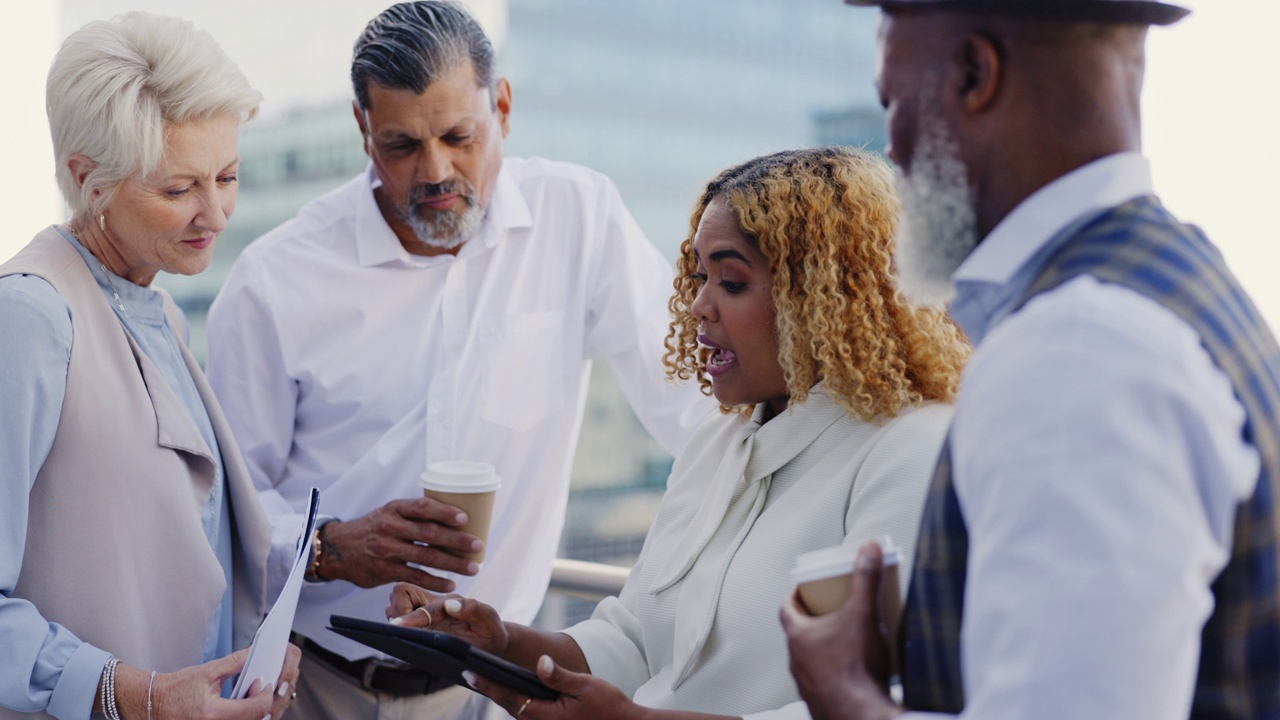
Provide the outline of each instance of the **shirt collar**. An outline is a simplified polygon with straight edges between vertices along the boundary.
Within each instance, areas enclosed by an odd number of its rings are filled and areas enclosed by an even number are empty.
[[[952,316],[961,326],[973,344],[979,344],[989,329],[1013,309],[1018,300],[1060,246],[1079,229],[1103,212],[1137,197],[1153,194],[1149,162],[1138,153],[1122,153],[1103,158],[1080,168],[1043,187],[1018,205],[976,248],[953,275],[956,294],[949,307]]]
[[[451,262],[456,256],[446,255],[430,257],[416,256],[406,251],[377,206],[372,192],[382,184],[371,162],[364,174],[356,208],[357,258],[360,265],[366,267],[388,264],[407,266],[424,266]],[[486,215],[476,236],[464,244],[456,257],[467,257],[494,247],[506,237],[509,230],[532,227],[532,214],[526,201],[504,164],[499,173]]]
[[[160,292],[153,288],[140,286],[106,269],[103,263],[95,256],[76,238],[58,227],[59,232],[81,256],[112,309],[118,313],[122,310],[127,316],[156,325],[162,325],[165,319],[164,300]]]
[[[1139,153],[1119,153],[1102,158],[1073,171],[1038,190],[1021,203],[991,231],[954,273],[953,280],[995,283],[1005,283],[1047,243],[1069,225],[1140,196],[1153,194],[1149,161]]]

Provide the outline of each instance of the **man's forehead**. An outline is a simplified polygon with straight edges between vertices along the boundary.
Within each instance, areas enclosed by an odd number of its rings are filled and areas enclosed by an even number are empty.
[[[379,129],[415,128],[420,130],[422,126],[444,129],[455,126],[483,122],[490,109],[486,91],[482,88],[475,88],[470,92],[457,88],[437,88],[433,85],[420,94],[406,89],[370,88],[370,106],[365,112],[367,123]]]
[[[954,35],[958,25],[954,13],[938,11],[915,11],[911,12],[882,12],[877,34],[878,44],[878,63],[888,67],[878,67],[878,71],[889,69],[897,70],[905,64],[913,63],[922,58],[936,56],[938,49],[946,45]]]
[[[891,38],[896,40],[913,39],[942,34],[956,25],[961,15],[953,12],[941,10],[911,10],[907,11],[885,11],[881,13],[878,30],[879,36],[883,39]]]
[[[900,70],[905,60],[912,55],[915,48],[919,46],[918,31],[914,31],[910,26],[904,27],[902,21],[885,12],[880,19],[877,35],[877,43],[878,49],[875,72],[878,79],[888,70]]]

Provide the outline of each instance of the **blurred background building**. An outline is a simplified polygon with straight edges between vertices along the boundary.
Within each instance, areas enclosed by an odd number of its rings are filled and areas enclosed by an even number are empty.
[[[671,259],[687,234],[691,204],[707,180],[723,167],[772,150],[835,143],[883,148],[883,118],[868,81],[850,82],[849,77],[871,77],[874,16],[823,0],[734,0],[731,13],[723,0],[647,0],[643,2],[602,2],[598,0],[508,0],[507,39],[499,54],[500,71],[513,83],[512,131],[506,146],[508,155],[536,155],[581,163],[610,175],[649,239]],[[156,282],[172,292],[191,322],[193,351],[204,358],[204,316],[240,250],[256,238],[294,215],[302,205],[365,170],[367,162],[348,99],[323,106],[302,107],[247,125],[242,132],[240,191],[235,217],[218,244],[212,268],[196,277],[164,276]],[[636,421],[606,365],[595,366],[573,477],[573,485],[561,556],[629,566],[635,560],[665,484],[672,460]],[[543,624],[557,627],[580,618],[591,604],[553,596],[544,610]]]

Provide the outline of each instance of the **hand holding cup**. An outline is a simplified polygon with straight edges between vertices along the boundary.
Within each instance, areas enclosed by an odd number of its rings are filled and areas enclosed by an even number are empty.
[[[844,605],[849,595],[856,556],[855,549],[842,545],[822,549],[800,555],[792,572],[792,579],[805,606],[813,616],[821,616],[835,611]],[[899,578],[900,552],[887,535],[881,543],[882,553],[880,584],[876,599],[876,612],[882,634],[888,648],[891,675],[898,672],[896,638],[902,607],[902,600]]]
[[[479,538],[487,544],[496,493],[502,484],[493,466],[485,463],[469,461],[445,461],[430,464],[421,477],[420,484],[426,497],[458,508],[467,514],[467,521],[460,529]],[[478,563],[483,562],[486,549],[482,548],[477,552],[453,552],[458,556]]]

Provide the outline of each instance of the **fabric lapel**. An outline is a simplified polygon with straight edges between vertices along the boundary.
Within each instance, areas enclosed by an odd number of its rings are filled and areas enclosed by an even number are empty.
[[[260,621],[267,611],[269,594],[278,594],[280,588],[267,587],[267,566],[272,530],[234,436],[215,396],[194,356],[184,343],[179,343],[179,348],[208,415],[220,451],[228,497],[227,509],[231,514],[233,534],[233,562],[237,570],[233,575],[233,643],[235,647],[244,647],[251,643]],[[181,327],[183,321],[176,305],[166,291],[161,290],[165,295],[165,310],[175,330]]]
[[[158,432],[157,441],[161,446],[198,456],[211,463],[215,462],[210,449],[200,433],[187,408],[165,380],[157,367],[152,363],[129,333],[122,326],[121,331],[125,336],[134,355],[155,411]],[[212,486],[207,484],[202,488],[205,498]]]

